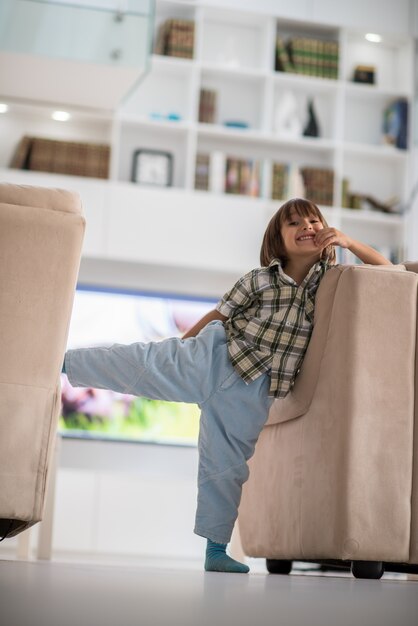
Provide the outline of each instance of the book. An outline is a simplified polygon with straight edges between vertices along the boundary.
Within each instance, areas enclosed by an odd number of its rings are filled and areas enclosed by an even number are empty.
[[[349,179],[345,178],[342,179],[341,188],[341,203],[343,208],[350,208],[350,202]]]
[[[243,195],[254,197],[260,196],[260,165],[257,160],[249,159],[241,159],[227,156],[225,168],[225,193]]]
[[[305,187],[306,198],[318,205],[332,206],[333,202],[334,178],[334,173],[332,169],[306,167],[302,167],[300,170]]]
[[[407,137],[408,133],[408,104],[407,100],[403,98],[399,98],[391,103],[383,112],[383,138],[384,142],[397,148],[406,150],[408,146],[408,141]]]
[[[273,200],[284,200],[288,196],[289,178],[289,164],[285,163],[273,163],[272,168],[272,191],[271,196]]]
[[[210,155],[208,154],[198,153],[196,156],[195,183],[195,189],[199,190],[208,191],[209,189],[210,167]]]
[[[289,55],[283,38],[277,35],[276,44],[276,50],[275,69],[276,71],[287,72],[292,71],[293,67],[290,61]]]
[[[217,92],[213,90],[203,89],[200,90],[199,111],[199,122],[204,123],[215,123],[217,107]]]

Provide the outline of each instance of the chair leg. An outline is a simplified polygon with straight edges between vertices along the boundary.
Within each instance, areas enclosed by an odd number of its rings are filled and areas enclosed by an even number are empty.
[[[292,561],[286,560],[266,559],[266,563],[267,571],[272,574],[281,574],[286,575],[290,573],[292,569]]]
[[[352,561],[351,570],[353,576],[357,578],[370,579],[379,579],[383,576],[384,572],[384,565],[382,562],[368,561]]]

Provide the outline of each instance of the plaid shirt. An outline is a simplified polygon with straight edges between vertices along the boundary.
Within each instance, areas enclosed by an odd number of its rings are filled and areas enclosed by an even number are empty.
[[[312,331],[315,295],[321,279],[330,266],[327,261],[320,261],[314,265],[299,286],[294,280],[285,274],[278,259],[274,259],[268,267],[254,269],[241,278],[230,291],[225,294],[216,307],[218,311],[229,318],[225,323],[229,355],[233,365],[245,382],[249,383],[265,372],[271,371],[270,397],[284,398],[292,387],[306,351]]]

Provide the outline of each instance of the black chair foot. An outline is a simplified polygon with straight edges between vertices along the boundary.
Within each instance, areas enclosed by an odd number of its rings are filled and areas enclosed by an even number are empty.
[[[266,559],[266,563],[267,571],[272,574],[281,574],[286,575],[290,573],[292,569],[292,561],[286,560]]]
[[[366,561],[352,561],[351,568],[352,573],[355,578],[370,579],[380,579],[383,575],[385,570],[382,562]]]

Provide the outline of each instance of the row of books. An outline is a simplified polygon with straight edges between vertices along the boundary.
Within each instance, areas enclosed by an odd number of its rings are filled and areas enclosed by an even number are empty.
[[[107,179],[109,176],[110,146],[107,145],[55,140],[28,136],[24,136],[19,143],[10,163],[11,168],[55,173]]]
[[[332,79],[338,79],[339,47],[339,42],[314,38],[295,37],[285,40],[282,36],[278,35],[276,41],[276,60],[275,67],[276,71],[289,72]]]
[[[155,54],[191,59],[194,55],[194,22],[189,20],[169,19],[160,25],[156,39],[154,49]]]
[[[195,180],[195,189],[206,191],[213,191],[257,197],[261,196],[261,161],[254,159],[245,159],[226,156],[221,153],[204,154],[199,152],[196,159]],[[272,187],[271,196],[273,200],[281,201],[293,196],[303,196],[320,205],[333,206],[334,173],[332,169],[305,167],[300,167],[287,163],[272,163]]]

